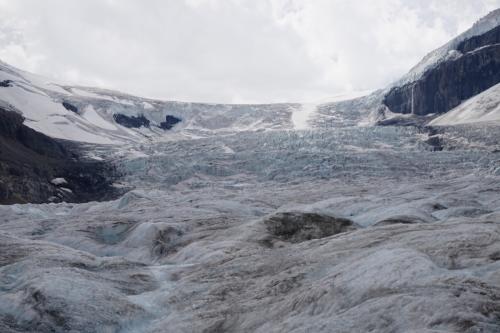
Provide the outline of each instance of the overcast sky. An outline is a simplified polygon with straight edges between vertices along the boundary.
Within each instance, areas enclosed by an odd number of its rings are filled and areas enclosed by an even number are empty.
[[[0,0],[0,59],[23,69],[71,83],[109,88],[148,97],[172,100],[241,103],[253,102],[314,101],[346,92],[381,88],[405,73],[427,53],[468,28],[477,20],[500,5],[499,0],[190,0]]]

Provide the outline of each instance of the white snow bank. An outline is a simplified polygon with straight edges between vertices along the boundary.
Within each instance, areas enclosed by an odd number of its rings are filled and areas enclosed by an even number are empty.
[[[114,131],[118,130],[117,127],[112,124],[99,115],[91,104],[85,108],[83,116],[84,118],[94,125],[104,129],[110,130],[114,130]]]
[[[500,122],[500,84],[498,84],[493,87],[471,98],[452,110],[430,122],[429,125],[435,125],[439,126],[465,124],[470,123],[489,122],[493,122],[497,123]]]

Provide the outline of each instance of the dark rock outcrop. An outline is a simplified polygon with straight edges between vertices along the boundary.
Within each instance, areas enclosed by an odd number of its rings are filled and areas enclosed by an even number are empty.
[[[444,148],[444,143],[443,138],[439,135],[431,135],[433,136],[429,136],[427,140],[424,142],[430,146],[432,151],[442,151]]]
[[[121,114],[114,114],[113,117],[115,121],[119,124],[128,128],[150,127],[150,122],[144,115],[136,116],[128,116]]]
[[[159,127],[165,130],[169,130],[173,128],[176,124],[182,121],[181,119],[171,115],[167,115],[165,121],[160,123],[160,125]]]
[[[352,221],[346,219],[315,213],[293,212],[281,212],[273,215],[266,219],[264,222],[269,233],[273,236],[288,242],[297,243],[313,239],[317,239],[331,236],[340,233],[350,231],[356,229]]]
[[[423,117],[413,116],[409,117],[405,116],[400,116],[402,117],[395,117],[381,120],[376,123],[377,126],[399,126],[403,127],[407,126],[416,127],[421,127],[425,126],[425,124],[429,122],[430,119],[427,117]]]
[[[67,109],[67,110],[75,113],[79,113],[77,112],[79,111],[77,107],[70,103],[66,101],[63,101],[62,103],[63,107]]]
[[[445,61],[424,73],[419,80],[402,86],[391,89],[384,99],[384,103],[392,112],[405,114],[426,115],[435,113],[439,114],[444,113],[459,105],[464,101],[486,90],[500,82],[500,43],[500,26],[482,35],[465,40],[457,46],[457,50],[465,54],[457,58]]]
[[[500,43],[500,26],[499,26],[481,35],[472,37],[463,41],[459,43],[456,49],[462,53],[467,53],[475,50],[481,47],[495,44]]]
[[[0,87],[11,87],[12,85],[12,81],[10,80],[2,80],[4,81],[0,81]]]
[[[96,200],[102,200],[117,196],[118,192],[113,188],[112,184],[117,177],[115,169],[111,166],[104,162],[85,159],[79,156],[79,148],[77,144],[56,140],[37,132],[23,124],[22,116],[14,112],[5,110],[0,108],[0,204],[27,203],[40,203],[52,201],[82,202]],[[50,182],[56,178],[64,178],[68,183],[58,186]]]

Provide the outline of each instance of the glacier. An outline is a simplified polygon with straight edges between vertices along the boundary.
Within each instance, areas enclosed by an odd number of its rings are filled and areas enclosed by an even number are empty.
[[[352,127],[335,130],[295,130],[257,131],[162,142],[129,144],[128,151],[115,145],[87,146],[97,157],[113,160],[124,175],[120,184],[134,189],[116,200],[101,202],[0,206],[0,331],[5,332],[66,332],[310,332],[497,332],[500,328],[500,181],[500,145],[497,141],[500,127],[461,125],[432,131],[411,127]],[[298,230],[293,242],[277,235],[268,223],[292,214],[296,221],[310,221],[308,229]],[[351,228],[334,232],[310,231],[322,219],[350,220]],[[440,150],[436,150],[432,137],[439,137]]]
[[[111,165],[117,176],[110,181],[119,196],[82,203],[61,202],[0,205],[0,333],[36,332],[208,332],[467,332],[500,333],[500,84],[480,93],[445,114],[420,116],[396,114],[383,105],[384,96],[392,87],[416,80],[431,68],[462,55],[452,52],[459,42],[499,26],[500,13],[497,9],[459,37],[430,54],[407,75],[389,87],[369,93],[351,94],[313,103],[236,105],[159,101],[99,88],[75,86],[49,80],[0,62],[0,109],[24,116],[24,125],[69,145],[76,152],[101,165]],[[70,191],[72,178],[53,175],[45,182],[60,193]]]

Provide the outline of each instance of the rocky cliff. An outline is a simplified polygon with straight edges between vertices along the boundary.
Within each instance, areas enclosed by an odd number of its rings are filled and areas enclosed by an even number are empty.
[[[450,51],[448,58],[426,71],[418,80],[399,86],[393,87],[384,98],[384,104],[394,113],[422,115],[445,113],[458,105],[462,102],[484,91],[500,82],[500,26],[483,34],[466,39],[458,44],[454,50]]]
[[[79,156],[77,147],[61,141],[55,140],[23,125],[23,118],[17,113],[0,108],[0,204],[6,204],[32,202],[36,203],[65,201],[70,202],[78,202],[103,199],[112,196],[117,193],[112,186],[112,181],[116,176],[113,168],[102,162],[85,159]]]

